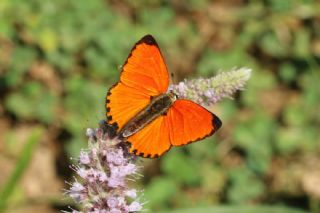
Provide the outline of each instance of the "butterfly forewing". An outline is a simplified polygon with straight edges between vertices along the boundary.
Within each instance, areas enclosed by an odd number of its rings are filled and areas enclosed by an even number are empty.
[[[138,88],[143,91],[152,96],[156,96],[167,91],[169,83],[169,77],[167,69],[164,61],[158,46],[156,42],[152,36],[148,35],[144,37],[136,44],[127,60],[127,61],[123,67],[123,70],[121,74],[120,81],[129,87]]]
[[[169,81],[169,75],[157,44],[153,37],[148,35],[139,40],[133,48],[127,60],[123,66],[119,82],[109,90],[106,100],[107,115],[108,123],[113,124],[117,124],[119,130],[133,117],[140,111],[144,109],[150,102],[150,100],[153,96],[157,96],[167,91]]]
[[[116,124],[119,130],[134,116],[146,106],[149,104],[150,100],[149,96],[137,89],[126,86],[120,82],[110,89],[107,98],[107,115],[108,123],[112,124]]]
[[[165,120],[165,116],[160,116],[157,118],[134,135],[130,136],[127,140],[131,145],[130,152],[140,156],[145,157],[152,158],[161,156],[165,152],[171,147],[169,137],[169,129]]]

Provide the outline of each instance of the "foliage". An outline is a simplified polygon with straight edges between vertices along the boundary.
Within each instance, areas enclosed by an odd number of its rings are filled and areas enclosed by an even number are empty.
[[[319,183],[307,188],[310,179],[319,164],[320,112],[319,62],[320,58],[319,1],[313,0],[267,1],[229,1],[189,0],[185,2],[157,0],[149,1],[123,1],[31,0],[2,0],[0,6],[0,111],[3,115],[0,121],[10,126],[0,140],[7,138],[14,133],[15,127],[22,125],[31,126],[35,124],[47,129],[46,134],[50,136],[52,145],[58,147],[63,144],[68,157],[73,156],[85,145],[84,129],[89,126],[94,127],[99,120],[104,118],[104,99],[109,87],[118,80],[120,68],[134,43],[145,34],[151,34],[155,36],[163,52],[170,71],[175,74],[173,79],[174,83],[193,76],[211,76],[221,70],[229,70],[235,67],[245,66],[253,69],[252,77],[245,89],[232,101],[228,100],[218,104],[212,109],[223,121],[223,127],[216,136],[184,148],[174,149],[158,160],[142,160],[146,167],[145,176],[139,184],[144,188],[150,210],[158,210],[227,204],[247,205],[252,204],[275,204],[286,205],[316,212],[320,197]],[[5,156],[12,151],[5,142],[0,154]],[[56,159],[65,157],[62,152]],[[71,174],[60,174],[71,178]]]
[[[289,208],[281,207],[274,206],[276,207],[259,206],[255,207],[235,206],[220,206],[222,207],[217,207],[197,208],[183,209],[172,211],[169,212],[172,213],[194,213],[192,212],[199,213],[217,212],[222,213],[234,213],[236,208],[238,213],[257,213],[255,212],[264,213],[271,213],[269,212],[276,213],[304,213],[304,211],[291,209]],[[168,213],[165,211],[161,211],[161,213]]]

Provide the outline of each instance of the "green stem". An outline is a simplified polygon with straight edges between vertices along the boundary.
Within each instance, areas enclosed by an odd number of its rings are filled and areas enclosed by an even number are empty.
[[[39,128],[35,128],[32,133],[24,147],[20,157],[17,162],[16,166],[13,172],[4,186],[0,193],[0,213],[4,211],[7,205],[7,202],[24,172],[28,166],[34,150],[36,146],[40,140],[41,135],[42,137],[43,130]]]

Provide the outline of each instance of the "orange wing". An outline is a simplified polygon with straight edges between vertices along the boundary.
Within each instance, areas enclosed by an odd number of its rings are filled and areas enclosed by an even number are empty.
[[[160,116],[138,132],[128,138],[127,140],[131,145],[129,152],[145,157],[151,158],[158,157],[168,150],[169,150],[171,146],[170,141],[169,129],[165,120],[167,116]]]
[[[170,141],[173,146],[179,146],[183,145],[200,140],[206,137],[211,135],[221,127],[222,123],[218,117],[201,106],[189,100],[177,100],[168,111],[166,117],[167,125],[170,131]]]
[[[119,82],[109,90],[106,99],[107,118],[109,124],[116,124],[120,130],[126,122],[127,123],[131,118],[148,105],[152,96],[156,96],[167,91],[169,83],[169,75],[165,63],[155,39],[150,35],[146,35],[134,46],[128,58],[123,66]]]
[[[128,138],[127,140],[131,145],[130,152],[145,157],[151,158],[158,157],[170,149],[171,145],[175,146],[179,146],[203,139],[204,138],[211,135],[221,127],[221,122],[219,118],[201,106],[189,100],[177,100],[168,111],[166,115],[162,115],[153,121],[141,130]]]

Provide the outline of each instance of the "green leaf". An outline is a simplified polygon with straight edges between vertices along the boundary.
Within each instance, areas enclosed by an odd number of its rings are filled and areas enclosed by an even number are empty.
[[[58,36],[55,32],[55,31],[49,28],[46,28],[37,34],[38,36],[38,41],[41,47],[44,51],[44,52],[49,53],[55,51],[58,47],[58,43],[59,41]]]
[[[262,36],[260,43],[259,43],[262,49],[268,54],[275,57],[281,58],[288,55],[289,53],[290,46],[289,44],[279,40],[279,39],[275,33],[276,32],[268,32]]]
[[[275,145],[277,149],[280,153],[285,154],[291,153],[300,149],[301,145],[300,143],[304,140],[304,138],[302,132],[304,130],[298,127],[294,128],[290,127],[283,127],[278,130],[278,136]]]
[[[293,8],[294,4],[295,1],[291,0],[284,1],[272,0],[268,0],[267,2],[271,5],[272,9],[273,9],[278,12],[285,12],[289,11]]]
[[[10,111],[15,114],[15,115],[24,119],[37,119],[45,123],[49,123],[53,121],[55,117],[55,109],[57,102],[56,98],[51,91],[47,90],[44,86],[37,82],[29,82],[22,87],[18,92],[11,94],[5,101],[5,105],[8,109]]]
[[[258,111],[256,115],[251,119],[239,124],[234,131],[234,137],[237,142],[237,144],[245,150],[247,154],[247,158],[248,164],[253,170],[259,173],[264,173],[268,169],[272,154],[272,146],[273,136],[276,129],[276,126],[274,121],[266,115]]]
[[[267,70],[262,70],[260,67],[259,70],[252,72],[252,75],[246,86],[246,88],[245,92],[241,93],[243,99],[242,99],[244,103],[245,104],[253,108],[257,108],[259,109],[262,107],[259,103],[259,99],[260,93],[264,91],[264,90],[268,90],[274,88],[277,84],[275,77],[272,73]]]
[[[215,196],[220,197],[221,193],[224,191],[227,184],[227,173],[224,168],[223,168],[218,165],[213,165],[213,163],[209,161],[203,163],[205,164],[201,166],[201,174],[203,177],[202,187],[204,192],[205,192],[213,197]]]
[[[286,155],[299,152],[306,152],[310,153],[317,152],[317,146],[318,142],[317,138],[318,136],[317,131],[318,133],[317,127],[316,127],[312,125],[310,126],[298,127],[294,126],[284,127],[278,129],[277,137],[276,140],[275,147],[279,153]]]
[[[7,85],[11,87],[17,86],[18,85],[22,82],[24,75],[28,70],[31,65],[34,61],[36,57],[36,52],[34,49],[25,47],[17,47],[13,52],[9,69],[5,74],[5,80]]]
[[[107,92],[107,88],[106,85],[98,84],[88,81],[83,77],[79,75],[75,75],[70,78],[65,80],[64,82],[67,94],[63,101],[64,108],[67,112],[63,118],[63,123],[66,128],[71,132],[75,134],[81,134],[84,132],[84,128],[86,127],[95,125],[97,121],[105,118],[105,103],[104,98]]]
[[[228,198],[231,203],[249,203],[263,195],[265,189],[262,181],[256,176],[246,167],[241,167],[230,171],[230,180],[231,186],[227,193],[228,194]]]
[[[297,126],[302,126],[306,124],[308,122],[307,117],[304,113],[300,113],[304,111],[305,111],[303,106],[301,102],[296,102],[298,103],[292,103],[288,105],[285,109],[283,114],[285,123],[288,125]]]
[[[282,79],[286,82],[289,83],[295,80],[297,73],[297,71],[294,65],[290,63],[285,63],[281,65],[279,69],[279,74]]]
[[[199,63],[198,62],[197,72],[202,75],[206,76],[210,76],[218,71],[223,70],[230,70],[235,67],[248,66],[248,64],[250,64],[252,60],[248,55],[244,53],[244,50],[240,44],[239,46],[237,46],[232,49],[222,52],[215,52],[209,49],[205,51]],[[229,62],[232,61],[232,63]]]
[[[306,29],[302,28],[302,29],[294,33],[295,38],[293,48],[294,54],[298,57],[303,58],[308,57],[310,56],[311,48],[311,44],[310,37],[311,39],[310,32]]]
[[[178,189],[176,184],[172,179],[165,177],[156,177],[158,178],[153,178],[151,182],[148,185],[148,186],[145,191],[145,197],[147,197],[150,202],[150,203],[146,205],[150,205],[154,207],[152,208],[158,208],[161,206],[163,206],[171,200],[173,196],[177,193]]]
[[[161,167],[165,173],[178,183],[182,184],[193,185],[197,184],[201,181],[200,180],[199,172],[197,172],[198,168],[197,164],[190,158],[185,155],[179,150],[171,150],[171,153],[167,154],[165,158],[163,159],[161,163]]]

